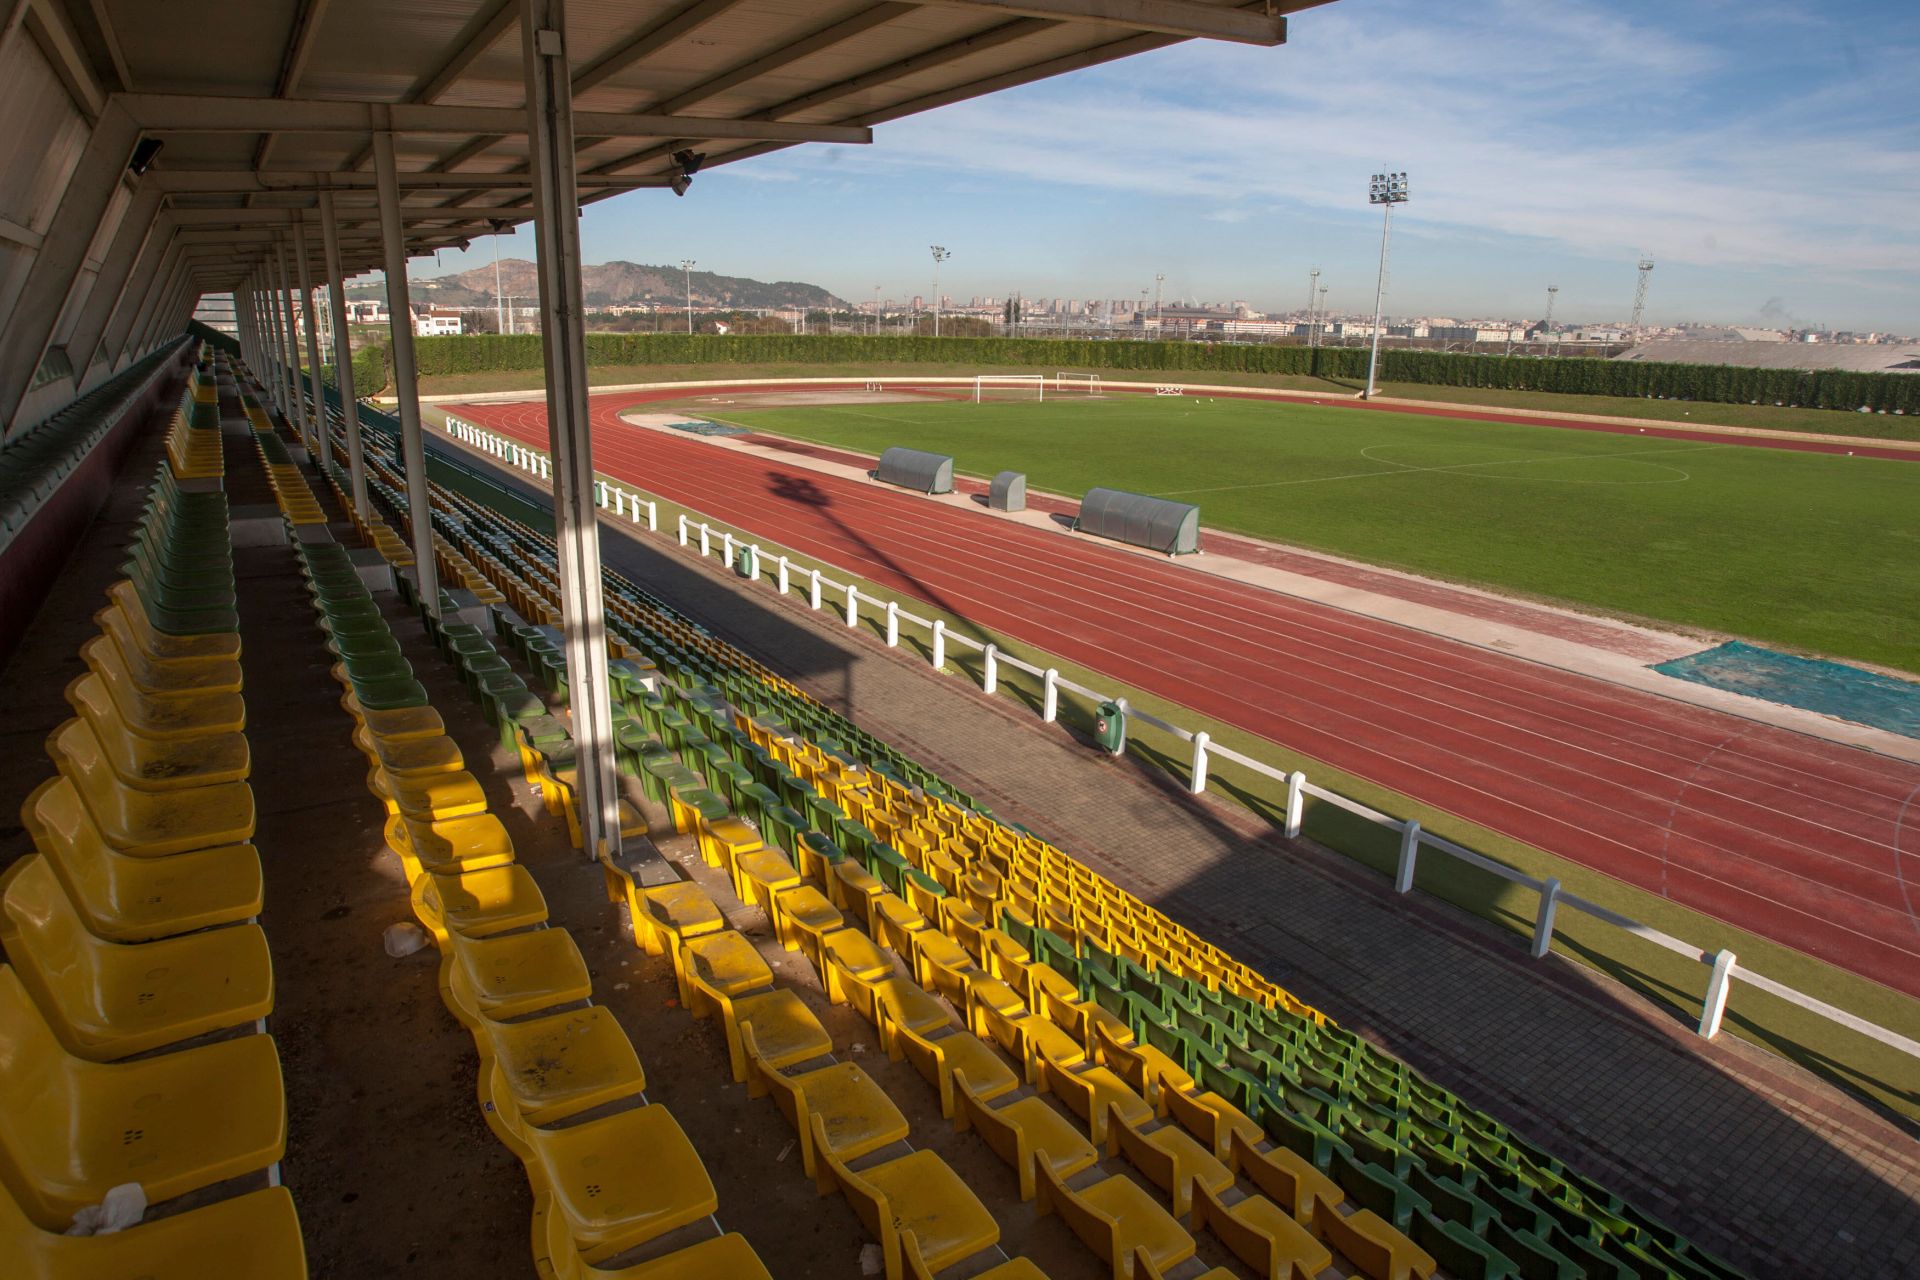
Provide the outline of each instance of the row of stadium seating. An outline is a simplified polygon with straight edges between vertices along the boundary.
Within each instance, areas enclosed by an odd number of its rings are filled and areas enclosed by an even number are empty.
[[[277,1178],[287,1127],[278,1053],[264,1023],[274,1004],[271,958],[257,922],[263,896],[254,820],[217,398],[215,363],[198,369],[124,564],[82,654],[89,669],[65,689],[75,714],[46,743],[57,774],[28,797],[22,818],[36,848],[0,877],[0,1097],[0,1273],[32,1277],[304,1277],[304,1250],[292,1200]],[[135,1206],[192,1196],[192,1207],[108,1234],[62,1235],[73,1224],[110,1208],[135,1183]],[[233,1195],[233,1183],[264,1180],[268,1185]]]
[[[1382,1228],[1376,1262],[1430,1254],[1455,1273],[1721,1276],[1733,1271],[1360,1038],[1352,1036],[1052,847],[971,807],[946,786],[913,788],[885,756],[862,761],[854,732],[835,736],[833,714],[615,575],[609,575],[609,622],[626,664],[655,673],[657,692],[623,697],[622,764],[683,819],[709,823],[738,811],[856,920],[883,937],[892,911],[915,911],[966,953],[966,961],[930,942],[905,953],[922,979],[967,1004],[970,1019],[1048,1080],[1045,1021],[1067,1031],[1082,1055],[1123,1065],[1142,1100],[1200,1092],[1219,1134],[1243,1133],[1253,1155],[1265,1135],[1365,1206]],[[553,610],[551,541],[459,494],[439,490],[436,530],[503,595]],[[995,989],[966,977],[966,964],[1003,983],[984,940],[989,920],[1062,980],[1029,980],[1023,1026],[969,991]],[[395,473],[376,455],[375,497],[399,521],[405,501]],[[1325,1236],[1343,1229],[1324,1196],[1293,1207]],[[517,636],[565,694],[555,644]],[[833,763],[862,769],[866,787],[833,786]],[[862,874],[902,905],[874,907],[878,895]],[[1089,1126],[1103,1127],[1100,1101],[1089,1099]],[[632,689],[631,672],[616,672],[616,691]],[[773,758],[775,739],[792,742],[785,760]],[[1342,1252],[1368,1253],[1367,1242],[1350,1238]],[[805,924],[784,925],[804,946]],[[740,713],[732,725],[721,720],[729,702]]]
[[[345,548],[324,536],[298,534],[301,525],[324,524],[327,515],[257,404],[248,403],[258,448],[286,523],[347,710],[354,722],[353,743],[368,759],[368,789],[385,809],[385,837],[405,869],[412,910],[440,952],[439,987],[447,1009],[471,1035],[479,1058],[479,1096],[489,1129],[522,1161],[535,1200],[531,1249],[539,1273],[574,1280],[615,1275],[592,1265],[713,1215],[719,1202],[704,1165],[668,1108],[647,1101],[645,1074],[631,1039],[607,1009],[592,1003],[592,979],[569,932],[548,926],[548,907],[533,876],[515,861],[512,841],[496,816]],[[621,1277],[763,1277],[767,1274],[742,1236],[717,1236],[617,1272]],[[471,679],[502,666],[477,628],[442,627],[435,638]],[[503,696],[511,683],[495,678],[490,687]]]

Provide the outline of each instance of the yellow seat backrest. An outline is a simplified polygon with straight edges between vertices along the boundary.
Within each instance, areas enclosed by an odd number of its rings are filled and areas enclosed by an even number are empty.
[[[86,1108],[75,1079],[88,1070],[110,1070],[81,1062],[66,1054],[11,965],[0,965],[0,1097],[8,1101],[0,1110],[0,1179],[23,1206],[31,1207],[40,1200],[31,1187],[32,1171],[66,1169],[81,1139],[76,1129],[85,1123]]]

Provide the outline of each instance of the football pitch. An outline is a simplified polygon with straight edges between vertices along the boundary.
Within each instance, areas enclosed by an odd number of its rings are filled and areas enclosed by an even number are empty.
[[[894,445],[951,453],[959,471],[984,478],[1006,468],[1027,473],[1030,486],[1073,496],[1099,484],[1198,503],[1203,527],[1238,532],[1459,582],[1920,672],[1920,463],[1641,436],[1280,403],[1188,397],[1054,397],[1048,399],[836,405],[698,412],[769,433],[876,454]]]

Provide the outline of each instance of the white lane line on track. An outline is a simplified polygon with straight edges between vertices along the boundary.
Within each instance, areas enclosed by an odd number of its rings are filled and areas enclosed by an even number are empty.
[[[1905,818],[1912,807],[1916,797],[1920,797],[1920,783],[1916,785],[1907,797],[1896,817],[1892,841],[1894,874],[1909,920],[1916,932],[1920,932],[1920,918],[1916,918],[1908,884],[1905,878],[1902,863],[1903,854],[1901,844]]]

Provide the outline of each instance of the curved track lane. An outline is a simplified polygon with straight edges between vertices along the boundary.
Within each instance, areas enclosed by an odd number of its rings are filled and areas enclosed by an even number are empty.
[[[1166,563],[815,471],[619,423],[618,411],[649,400],[685,399],[685,391],[594,396],[595,458],[601,471],[1223,721],[1449,812],[1920,997],[1920,766],[1600,682]],[[454,405],[458,415],[544,447],[543,404]]]

